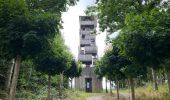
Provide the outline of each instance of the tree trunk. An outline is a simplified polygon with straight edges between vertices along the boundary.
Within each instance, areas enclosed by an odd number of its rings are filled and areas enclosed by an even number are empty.
[[[168,83],[169,93],[170,95],[170,70],[168,70],[166,71]]]
[[[72,88],[72,77],[71,79],[71,90]]]
[[[106,93],[108,93],[107,86],[107,78],[106,81]]]
[[[120,81],[116,80],[116,84],[117,96],[117,100],[119,100],[119,82]]]
[[[28,86],[27,89],[29,89],[30,80],[32,75],[33,68],[31,68],[28,79],[27,86]]]
[[[51,100],[51,75],[48,75],[48,92],[47,99],[50,100]]]
[[[162,86],[165,82],[166,71],[164,67],[162,74]]]
[[[158,90],[158,86],[156,74],[155,70],[152,68],[152,73],[154,84],[154,90]]]
[[[14,67],[14,59],[12,59],[9,65],[7,66],[9,66],[7,74],[6,85],[6,89],[9,95],[9,91],[11,83],[12,76]]]
[[[62,92],[63,88],[63,73],[61,73],[60,76],[60,86],[59,95],[62,100],[63,98],[63,92],[62,94],[63,90]]]
[[[129,81],[130,81],[131,93],[131,100],[135,100],[135,91],[134,86],[134,82],[133,78],[130,78]]]
[[[112,81],[110,79],[110,92],[112,95]]]
[[[16,57],[15,65],[14,72],[11,84],[10,91],[9,95],[8,100],[14,100],[15,99],[16,89],[18,79],[20,66],[21,62],[21,57],[22,56],[18,55]]]

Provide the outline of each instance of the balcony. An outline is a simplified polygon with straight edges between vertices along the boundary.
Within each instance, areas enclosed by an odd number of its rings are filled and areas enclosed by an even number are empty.
[[[85,35],[85,39],[95,39],[96,35],[94,34],[87,34],[89,35]]]
[[[92,55],[88,54],[82,55],[84,54],[79,54],[78,57],[79,60],[83,62],[92,62]]]
[[[80,34],[84,34],[85,35],[90,34],[94,31],[92,30],[83,30],[85,31],[81,30],[80,29]]]
[[[82,39],[84,40],[80,40],[80,44],[83,45],[90,45],[91,43],[91,41],[89,40]]]
[[[97,53],[97,46],[86,46],[85,49],[85,53]]]
[[[80,25],[94,25],[96,27],[97,26],[97,22],[95,21],[80,21]]]

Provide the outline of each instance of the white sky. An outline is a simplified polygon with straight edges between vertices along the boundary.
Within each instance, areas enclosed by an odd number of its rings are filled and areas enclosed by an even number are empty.
[[[62,19],[64,23],[63,24],[64,29],[62,31],[65,41],[65,43],[69,48],[70,50],[73,54],[76,59],[77,59],[78,54],[79,38],[79,16],[85,15],[84,12],[84,11],[88,5],[94,4],[95,2],[95,0],[79,0],[78,4],[72,7],[69,7],[68,11],[64,13],[63,12]],[[105,33],[100,33],[102,34],[97,35],[96,39],[96,43],[98,47],[98,56],[100,57],[103,53],[105,46],[105,37],[106,37]],[[99,33],[98,31],[97,33]]]

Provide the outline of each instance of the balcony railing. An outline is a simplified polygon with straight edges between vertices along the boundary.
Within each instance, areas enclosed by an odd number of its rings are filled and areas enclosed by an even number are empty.
[[[97,53],[97,46],[86,46],[85,49],[85,53]]]
[[[83,30],[85,31],[81,30],[80,29],[80,34],[82,34],[87,35],[85,34],[90,34],[94,31],[92,30]]]
[[[84,54],[79,54],[78,57],[79,60],[83,62],[91,62],[92,60],[92,55],[88,54],[82,55]]]
[[[80,44],[83,45],[90,45],[91,43],[91,41],[89,40],[82,39],[84,40],[80,40]]]
[[[96,35],[94,34],[87,34],[89,35],[85,35],[85,39],[95,39]]]
[[[95,21],[80,21],[80,25],[92,25],[97,26],[97,22]]]

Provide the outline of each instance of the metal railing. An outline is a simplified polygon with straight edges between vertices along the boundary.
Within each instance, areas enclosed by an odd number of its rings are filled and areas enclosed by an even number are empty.
[[[86,46],[85,49],[85,53],[97,53],[97,46]]]
[[[91,41],[90,40],[82,39],[84,40],[80,40],[80,44],[83,45],[90,45],[91,43]]]
[[[97,22],[96,21],[92,21],[88,20],[90,21],[80,21],[80,25],[92,25],[97,26]]]
[[[87,34],[89,35],[85,35],[85,39],[95,39],[96,35],[94,34]]]
[[[78,57],[79,60],[83,62],[88,62],[92,61],[92,55],[88,54],[82,55],[84,54],[79,54]]]

